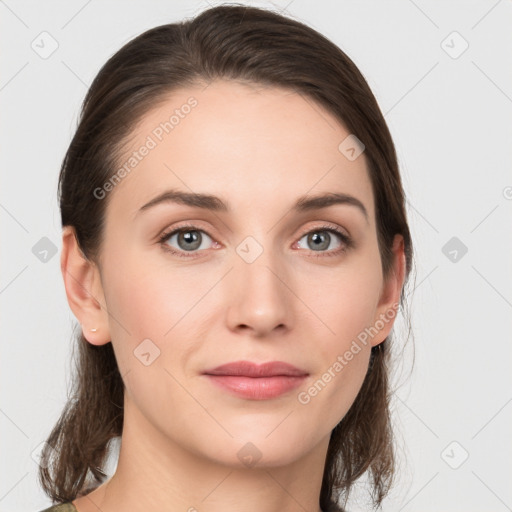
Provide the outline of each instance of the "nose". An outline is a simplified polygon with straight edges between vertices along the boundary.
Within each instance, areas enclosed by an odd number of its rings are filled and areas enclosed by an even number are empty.
[[[251,331],[254,337],[264,337],[270,335],[275,330],[289,330],[292,326],[293,293],[289,290],[291,285],[287,282],[288,278],[282,266],[277,266],[276,261],[264,252],[256,261],[249,263],[240,258],[235,262],[233,270],[229,274],[226,292],[228,298],[227,323],[231,331]]]

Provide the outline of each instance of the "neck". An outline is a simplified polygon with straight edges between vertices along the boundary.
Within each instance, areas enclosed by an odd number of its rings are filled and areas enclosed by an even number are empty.
[[[319,505],[320,492],[329,438],[323,439],[312,450],[301,457],[285,464],[274,461],[264,465],[264,457],[254,467],[245,467],[239,463],[233,465],[221,464],[175,442],[159,430],[154,428],[125,397],[125,412],[122,439],[117,467],[113,477],[91,493],[73,502],[79,512],[115,512],[119,510],[126,512],[146,512],[150,510],[160,510],[168,512],[224,512],[234,510],[248,512],[322,512]]]

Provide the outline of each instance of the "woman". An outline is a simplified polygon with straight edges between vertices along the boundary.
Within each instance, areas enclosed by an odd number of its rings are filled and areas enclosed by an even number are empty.
[[[373,94],[353,62],[333,43],[306,25],[266,10],[235,5],[210,8],[190,21],[153,28],[126,44],[100,69],[85,98],[79,125],[62,164],[59,187],[63,232],[61,266],[68,302],[81,327],[75,388],[43,451],[39,480],[59,512],[176,510],[317,511],[341,510],[355,481],[367,471],[376,508],[390,489],[394,462],[389,412],[388,361],[393,324],[412,265],[412,244],[405,211],[405,200],[392,139]],[[122,436],[116,472],[108,481],[103,469],[111,440]]]

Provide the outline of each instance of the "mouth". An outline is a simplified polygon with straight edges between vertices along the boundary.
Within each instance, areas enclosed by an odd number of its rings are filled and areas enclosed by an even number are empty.
[[[283,376],[292,377],[306,376],[309,373],[288,363],[280,361],[276,361],[259,364],[248,361],[237,361],[222,365],[203,372],[208,375],[235,376],[240,376],[257,378]]]
[[[279,361],[265,363],[260,365],[247,361],[238,361],[219,366],[204,372],[205,376],[214,384],[222,389],[242,398],[254,400],[264,400],[278,397],[294,389],[303,383],[309,373],[290,364]]]

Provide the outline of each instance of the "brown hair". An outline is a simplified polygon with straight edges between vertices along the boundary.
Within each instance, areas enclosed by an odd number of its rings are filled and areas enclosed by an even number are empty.
[[[289,89],[315,101],[337,117],[342,124],[363,143],[374,194],[378,241],[384,277],[391,275],[393,258],[392,246],[395,233],[403,235],[406,260],[406,283],[412,266],[412,243],[406,216],[404,195],[393,141],[377,102],[362,74],[346,54],[332,42],[305,24],[268,10],[238,5],[223,5],[207,9],[191,20],[159,26],[145,32],[126,44],[105,63],[91,85],[84,100],[78,126],[63,161],[59,179],[59,192],[62,226],[74,226],[77,242],[85,257],[94,262],[98,261],[108,198],[99,201],[92,192],[111,178],[119,164],[123,146],[137,122],[152,108],[176,89],[208,82],[220,78]],[[124,384],[119,371],[111,343],[99,347],[88,343],[81,332],[76,338],[79,351],[71,394],[42,452],[39,478],[44,491],[56,502],[70,501],[91,491],[105,480],[106,475],[102,468],[108,455],[108,441],[122,434]],[[365,380],[351,408],[331,433],[320,496],[320,506],[326,511],[343,496],[346,500],[355,481],[368,470],[374,504],[378,506],[389,490],[394,472],[394,454],[389,408],[388,370],[391,336],[373,349]],[[403,289],[399,305],[405,303]]]

